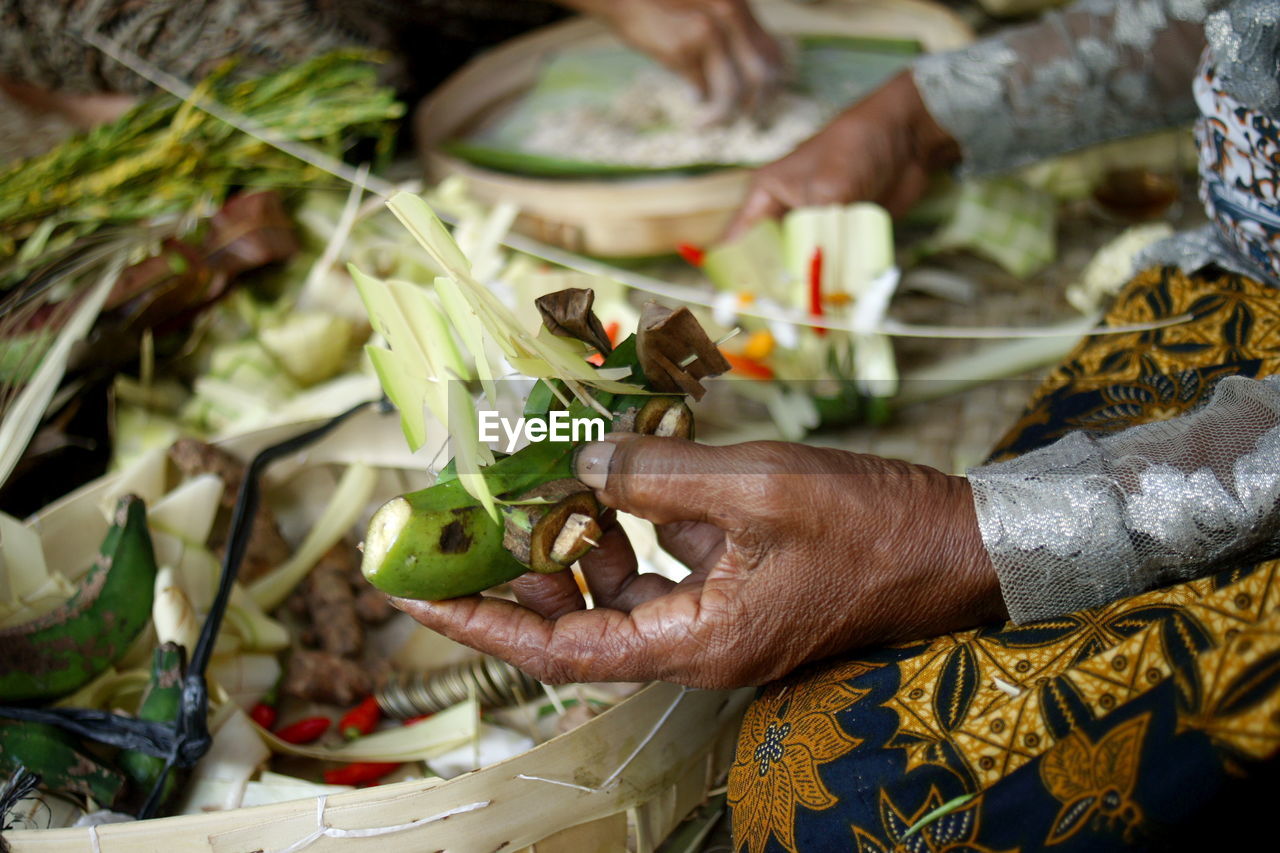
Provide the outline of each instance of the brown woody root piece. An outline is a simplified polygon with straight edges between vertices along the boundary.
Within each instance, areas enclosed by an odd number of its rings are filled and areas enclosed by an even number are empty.
[[[698,401],[706,392],[699,379],[728,372],[730,365],[686,306],[673,310],[651,301],[644,306],[637,333],[637,356],[646,379],[655,390],[670,393],[686,393]]]
[[[302,700],[344,706],[354,705],[372,692],[377,676],[363,663],[318,650],[295,649],[291,654],[281,689],[283,695]]]
[[[304,582],[307,607],[317,644],[322,650],[335,655],[356,658],[363,651],[365,635],[363,626],[357,614],[356,595],[351,583],[352,564],[357,563],[357,552],[348,542],[340,541],[323,556]]]
[[[568,288],[536,298],[535,304],[541,314],[545,327],[554,335],[573,338],[587,343],[605,356],[609,355],[613,348],[603,325],[593,311],[594,290],[581,288]]]
[[[383,624],[400,612],[390,604],[387,594],[371,585],[364,576],[361,570],[359,561],[352,561],[350,580],[356,595],[356,613],[367,626],[377,626]]]
[[[211,472],[223,480],[224,488],[221,503],[220,519],[210,540],[210,548],[220,556],[224,553],[231,514],[247,467],[238,459],[219,448],[193,438],[183,438],[174,443],[169,450],[169,457],[178,469],[190,477]],[[269,508],[260,505],[253,518],[250,538],[238,577],[241,582],[251,582],[287,560],[292,551],[281,534],[273,513]]]

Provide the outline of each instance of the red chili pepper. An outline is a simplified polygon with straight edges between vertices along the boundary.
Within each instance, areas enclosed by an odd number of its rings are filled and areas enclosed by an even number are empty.
[[[676,250],[686,262],[696,267],[701,267],[705,259],[705,252],[700,248],[688,243],[681,243],[676,246]]]
[[[345,739],[353,739],[372,732],[383,715],[374,695],[370,695],[344,715],[339,722],[339,727]]]
[[[403,725],[408,726],[419,723],[432,717],[434,714],[423,714],[408,718],[403,721]]]
[[[774,371],[766,364],[742,355],[721,351],[730,366],[732,371],[754,379],[769,380],[774,378]]]
[[[276,708],[264,702],[259,702],[250,710],[250,716],[253,721],[263,728],[268,730],[272,729],[277,720],[278,713]]]
[[[324,771],[323,776],[325,783],[332,785],[365,785],[374,783],[399,767],[400,763],[357,762],[340,767]]]
[[[809,297],[810,313],[815,317],[822,317],[824,312],[822,298],[823,251],[821,247],[816,247],[811,257],[809,267]],[[827,330],[821,326],[813,328],[816,333],[820,336],[825,335]]]
[[[313,742],[323,735],[331,725],[329,718],[320,716],[301,719],[275,733],[279,739],[291,744],[304,744]]]

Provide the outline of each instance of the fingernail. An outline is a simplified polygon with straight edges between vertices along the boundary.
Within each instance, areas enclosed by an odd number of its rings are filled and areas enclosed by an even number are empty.
[[[616,449],[616,443],[607,441],[585,443],[578,452],[574,462],[576,477],[589,487],[596,490],[604,489],[607,485],[610,461]]]

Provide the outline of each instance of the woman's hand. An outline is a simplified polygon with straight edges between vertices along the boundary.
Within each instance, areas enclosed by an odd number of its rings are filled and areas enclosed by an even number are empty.
[[[861,101],[836,116],[826,127],[781,159],[760,168],[754,176],[745,199],[725,235],[728,240],[740,235],[759,219],[779,217],[793,208],[867,200],[881,204],[895,217],[907,211],[924,193],[931,172],[958,159],[957,143],[931,118],[909,72],[902,72]]]
[[[709,121],[723,120],[740,111],[751,113],[763,106],[780,88],[783,75],[783,54],[778,44],[756,21],[746,0],[565,0],[565,4],[604,19],[621,39],[690,81],[710,106]]]
[[[678,585],[658,575],[637,573],[636,559],[620,527],[609,526],[598,548],[581,562],[596,607],[587,610],[571,574],[525,575],[514,583],[520,603],[477,596],[440,602],[392,601],[427,627],[516,665],[544,682],[659,679],[698,687],[719,688],[770,682],[804,663],[857,647],[935,635],[1006,617],[997,580],[982,543],[967,481],[925,467],[834,450],[771,441],[716,448],[682,440],[622,435],[585,446],[577,460],[578,474],[605,504],[657,523],[663,546],[692,570]]]

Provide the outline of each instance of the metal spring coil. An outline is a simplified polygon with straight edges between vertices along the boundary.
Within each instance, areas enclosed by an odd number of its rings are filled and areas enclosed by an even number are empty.
[[[474,696],[481,706],[488,708],[508,707],[528,700],[540,691],[539,683],[529,675],[497,658],[485,656],[428,672],[397,673],[375,692],[376,701],[386,716],[401,719],[438,712]]]

